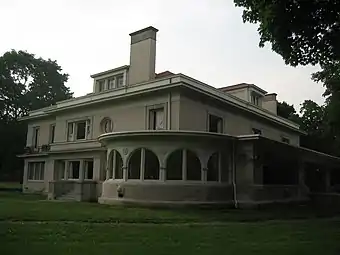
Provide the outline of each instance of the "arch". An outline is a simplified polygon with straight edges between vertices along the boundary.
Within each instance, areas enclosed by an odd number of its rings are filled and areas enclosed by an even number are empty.
[[[187,173],[187,180],[192,180],[197,181],[201,180],[201,164],[200,160],[195,153],[189,150],[187,150],[186,153],[186,159],[187,163],[186,167]]]
[[[144,179],[147,180],[159,180],[160,172],[159,173],[160,167],[159,160],[156,154],[152,151],[148,149],[145,149],[145,153],[144,172]]]
[[[187,180],[201,180],[201,164],[200,160],[194,152],[190,150],[184,149],[178,149],[169,154],[166,161],[166,180],[182,180],[185,175]]]
[[[129,155],[128,162],[128,179],[140,179],[141,175],[141,156],[142,150],[143,149],[139,148],[135,150]]]
[[[110,152],[108,161],[109,159],[108,166],[109,174],[108,178],[111,179],[123,179],[123,160],[121,155],[117,150],[113,149]]]
[[[152,150],[144,148],[138,148],[131,153],[128,158],[128,179],[136,179],[155,180],[159,180],[160,174],[159,172],[160,168],[159,158],[158,157]]]
[[[220,162],[220,153],[216,152],[214,152],[210,157],[207,164],[207,181],[219,181]]]
[[[169,180],[182,180],[182,167],[183,151],[182,149],[178,149],[169,154],[166,160],[166,179]]]

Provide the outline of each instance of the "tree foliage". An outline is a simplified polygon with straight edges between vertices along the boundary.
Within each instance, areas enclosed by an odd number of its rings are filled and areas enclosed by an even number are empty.
[[[234,0],[235,5],[243,8],[243,18],[244,22],[255,23],[259,25],[258,30],[260,37],[259,47],[263,47],[268,42],[271,46],[272,50],[282,56],[286,64],[293,66],[304,65],[320,65],[321,71],[313,74],[312,79],[318,82],[322,82],[325,88],[326,105],[320,106],[311,101],[305,101],[301,109],[301,128],[308,132],[307,141],[306,146],[317,148],[324,151],[328,150],[329,153],[338,154],[336,148],[340,148],[340,143],[339,139],[340,135],[340,1],[334,0],[293,0],[279,1],[257,0]],[[311,143],[311,137],[315,137],[315,144]],[[322,145],[327,144],[329,149]]]
[[[0,57],[0,145],[0,178],[6,174],[10,176],[16,175],[21,176],[16,171],[22,168],[21,162],[15,156],[21,153],[24,148],[26,140],[27,123],[19,122],[18,118],[26,115],[28,111],[52,105],[58,101],[70,98],[72,94],[69,89],[65,84],[68,79],[68,74],[63,73],[61,68],[56,61],[48,60],[37,58],[32,54],[22,51],[11,50]]]
[[[272,50],[281,55],[287,64],[294,66],[298,65],[319,64],[327,64],[340,59],[340,1],[334,0],[293,0],[279,1],[257,0],[234,0],[236,6],[244,8],[243,15],[244,22],[259,23],[258,31],[260,35],[260,46],[263,47],[267,42],[271,44]]]

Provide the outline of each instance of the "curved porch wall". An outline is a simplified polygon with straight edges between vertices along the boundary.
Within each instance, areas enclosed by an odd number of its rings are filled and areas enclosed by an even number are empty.
[[[205,183],[199,184],[179,182],[175,183],[166,182],[162,183],[130,182],[121,182],[112,180],[108,180],[102,184],[103,189],[101,198],[99,200],[100,203],[111,203],[129,201],[146,201],[151,203],[158,202],[164,203],[165,202],[192,202],[205,203],[218,202],[222,203],[227,202],[231,202],[233,198],[232,194],[233,194],[232,186],[228,184],[213,184]],[[123,197],[119,197],[116,189],[120,186],[123,191]]]

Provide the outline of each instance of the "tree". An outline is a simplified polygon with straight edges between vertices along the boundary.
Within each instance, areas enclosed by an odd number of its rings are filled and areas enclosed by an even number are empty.
[[[26,115],[28,111],[52,105],[61,100],[67,99],[72,97],[70,89],[64,85],[68,79],[68,74],[63,73],[61,68],[56,61],[48,60],[37,58],[32,54],[22,51],[11,50],[0,57],[0,130],[1,134],[0,139],[0,144],[6,146],[0,146],[0,177],[6,174],[10,176],[17,174],[12,171],[22,168],[21,162],[16,157],[17,154],[22,153],[25,146],[27,125],[22,122],[18,122],[18,118]]]
[[[234,0],[236,6],[244,8],[243,15],[244,22],[259,23],[258,31],[260,35],[260,47],[263,47],[267,41],[272,44],[272,50],[281,55],[287,64],[294,66],[298,65],[319,64],[327,64],[340,59],[340,1],[332,0],[293,0],[279,1],[257,0]]]
[[[321,71],[312,75],[313,81],[322,82],[326,89],[324,95],[326,98],[326,104],[322,111],[324,111],[324,117],[322,123],[326,123],[330,128],[334,145],[336,148],[340,143],[336,137],[340,137],[340,1],[332,0],[293,0],[279,1],[257,0],[234,0],[235,5],[244,8],[243,13],[243,21],[247,22],[259,24],[258,31],[260,35],[260,41],[259,46],[263,47],[266,43],[270,43],[272,50],[282,56],[286,64],[293,66],[304,65],[320,65]],[[303,111],[306,115],[310,114],[320,114],[321,109],[317,109],[316,105],[307,102],[303,107]]]
[[[277,115],[284,118],[288,119],[297,123],[299,123],[299,116],[296,112],[296,111],[293,105],[290,105],[284,101],[282,102],[278,102],[277,107]]]

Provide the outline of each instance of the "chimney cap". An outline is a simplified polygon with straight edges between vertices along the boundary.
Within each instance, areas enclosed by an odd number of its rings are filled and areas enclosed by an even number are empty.
[[[145,28],[144,28],[140,30],[133,32],[128,35],[133,36],[137,34],[142,33],[146,31],[154,31],[155,33],[158,32],[158,29],[154,28],[156,27],[150,26]]]

